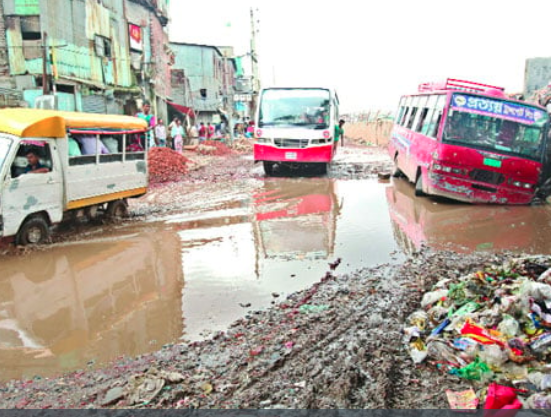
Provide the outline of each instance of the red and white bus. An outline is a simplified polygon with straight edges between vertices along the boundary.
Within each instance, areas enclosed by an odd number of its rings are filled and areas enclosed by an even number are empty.
[[[263,162],[264,168],[267,175],[271,175],[276,164],[283,165],[317,165],[323,173],[327,171],[327,167],[334,157],[337,147],[336,129],[339,119],[339,103],[337,94],[329,88],[266,88],[261,91],[256,117],[256,125],[254,149],[254,162]]]
[[[403,174],[415,185],[415,195],[436,195],[470,203],[528,204],[534,199],[538,185],[542,179],[543,164],[546,152],[549,117],[545,108],[510,99],[505,94],[503,88],[461,80],[449,79],[443,83],[429,83],[420,85],[418,93],[401,98],[389,146],[389,152],[395,163],[395,177]]]

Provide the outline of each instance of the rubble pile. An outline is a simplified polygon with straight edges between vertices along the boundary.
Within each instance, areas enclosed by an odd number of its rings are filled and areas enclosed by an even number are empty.
[[[219,141],[208,140],[201,143],[196,149],[197,153],[204,155],[218,156],[222,156],[230,154],[232,152],[230,148],[224,143]]]
[[[234,141],[232,145],[232,149],[236,152],[240,154],[249,154],[253,152],[253,143],[250,139],[244,138],[240,138],[242,139],[237,139]]]
[[[467,408],[474,408],[485,403],[485,408],[551,408],[551,366],[549,362],[551,351],[551,257],[529,257],[518,259],[513,259],[501,265],[491,265],[457,279],[443,279],[424,295],[421,304],[423,309],[410,314],[404,329],[404,341],[408,346],[411,357],[415,364],[427,363],[438,370],[471,382],[472,389],[460,393],[448,392],[451,406],[458,405],[457,397],[461,397],[462,408],[466,407],[465,398],[469,399]]]
[[[175,151],[168,148],[160,147],[156,147],[149,150],[148,157],[149,176],[151,184],[157,184],[178,181],[188,172],[187,165],[189,161],[186,157]]]

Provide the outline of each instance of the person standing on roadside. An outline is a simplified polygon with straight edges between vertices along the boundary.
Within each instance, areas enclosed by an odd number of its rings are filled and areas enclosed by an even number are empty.
[[[204,124],[203,122],[200,123],[199,132],[199,138],[201,142],[206,140],[207,136],[207,128]]]
[[[210,123],[208,123],[207,128],[207,140],[212,140],[214,137],[215,131],[215,127]]]
[[[158,146],[162,147],[166,147],[167,145],[167,131],[163,119],[159,119],[157,126],[155,128],[155,136],[157,140]]]
[[[155,117],[151,112],[151,106],[148,101],[144,101],[142,106],[142,110],[136,114],[136,117],[146,121],[148,126],[148,130],[145,135],[142,139],[143,141],[142,145],[145,149],[146,145],[153,148],[157,144],[156,141],[153,129],[154,129],[156,125],[156,121]]]
[[[174,149],[178,152],[182,152],[183,148],[184,129],[179,119],[178,118],[174,127],[173,127],[171,131],[171,135],[174,145]]]
[[[344,130],[343,125],[344,127],[345,122],[342,118],[336,126],[335,124],[335,134],[334,141],[337,142],[340,140],[341,140],[341,146],[344,146]]]
[[[191,126],[189,133],[190,141],[190,145],[195,146],[199,144],[199,130],[195,124]]]

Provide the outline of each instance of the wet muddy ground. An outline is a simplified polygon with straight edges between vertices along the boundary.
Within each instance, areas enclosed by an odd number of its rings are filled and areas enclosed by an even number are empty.
[[[331,305],[331,313],[304,317],[297,330],[292,322],[282,323],[281,308],[260,313],[267,321],[252,315],[248,321],[237,325],[251,342],[215,360],[223,345],[210,341],[192,345],[180,359],[175,358],[183,348],[179,345],[133,362],[121,361],[121,368],[108,374],[76,374],[78,388],[87,385],[88,401],[96,405],[107,388],[128,377],[126,367],[137,373],[142,363],[169,355],[178,371],[186,360],[194,365],[207,350],[214,363],[207,363],[208,379],[216,378],[219,372],[234,374],[240,368],[222,369],[242,354],[250,360],[250,349],[259,348],[258,334],[266,333],[304,347],[305,352],[288,361],[295,373],[299,363],[319,368],[307,355],[322,348],[327,350],[321,364],[337,355],[334,370],[353,360],[338,354],[339,346],[357,343],[367,346],[377,343],[368,329],[379,326],[379,316],[391,327],[398,323],[416,297],[408,290],[406,257],[417,254],[422,245],[464,254],[508,250],[532,253],[550,253],[551,208],[547,207],[476,207],[444,201],[414,198],[412,186],[404,181],[379,181],[376,174],[389,168],[386,154],[374,149],[344,148],[327,176],[321,178],[305,173],[267,178],[249,156],[212,159],[208,168],[194,171],[182,182],[155,188],[146,197],[132,202],[133,219],[120,225],[83,225],[56,237],[52,245],[24,255],[11,250],[0,259],[0,380],[43,378],[67,372],[99,368],[121,356],[130,357],[157,351],[164,345],[202,340],[207,334],[224,329],[250,312],[280,304],[289,294],[310,288],[329,272],[336,275],[320,293],[319,303]],[[227,395],[209,397],[197,405],[252,406],[286,405],[295,407],[336,406],[397,406],[408,402],[385,392],[377,401],[364,399],[387,386],[393,378],[369,388],[367,377],[350,370],[364,391],[351,395],[343,377],[343,398],[312,398],[312,392],[317,392],[333,378],[320,370],[322,377],[307,397],[293,402],[291,397],[268,404],[260,391],[268,386],[228,388],[236,402],[230,404]],[[266,354],[247,373],[272,375],[276,385],[282,376],[270,368],[268,357],[275,363],[287,357],[267,340]],[[386,355],[406,356],[398,342],[387,352],[379,347],[366,363],[371,366]],[[10,389],[0,404],[12,407],[26,398],[25,390],[15,395]],[[463,254],[453,262],[467,268],[475,261]],[[55,403],[55,398],[46,396],[22,405]],[[39,384],[56,382],[35,382],[27,387],[31,392],[45,388]],[[362,317],[375,322],[358,329]],[[314,322],[328,325],[313,333]],[[166,398],[172,406],[185,398]],[[298,387],[288,389],[302,390],[302,380],[296,375]],[[426,268],[441,268],[438,259]],[[420,289],[429,283],[422,281],[413,284]],[[90,378],[100,378],[102,384],[91,384]],[[337,261],[336,273],[328,265]],[[328,342],[322,334],[335,334]],[[308,328],[301,337],[301,325]],[[361,336],[352,343],[354,333]]]

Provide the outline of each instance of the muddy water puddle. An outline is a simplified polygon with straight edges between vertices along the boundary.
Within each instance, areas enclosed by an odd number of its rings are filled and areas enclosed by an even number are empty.
[[[188,193],[173,187],[148,197],[157,204],[181,205],[177,213],[120,228],[80,242],[55,245],[26,256],[7,256],[0,258],[0,379],[43,377],[106,363],[124,355],[134,356],[159,349],[162,345],[183,340],[197,340],[206,332],[221,330],[251,310],[263,308],[290,293],[307,287],[325,275],[332,261],[343,259],[336,272],[347,273],[378,264],[401,261],[406,254],[419,249],[423,243],[436,248],[463,251],[508,249],[536,253],[551,253],[551,209],[547,207],[478,207],[414,197],[412,187],[401,179],[392,184],[373,180],[341,181],[325,178],[288,179],[275,178],[189,188]]]

